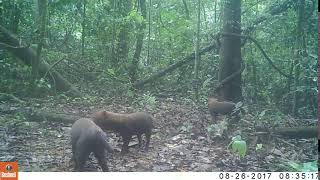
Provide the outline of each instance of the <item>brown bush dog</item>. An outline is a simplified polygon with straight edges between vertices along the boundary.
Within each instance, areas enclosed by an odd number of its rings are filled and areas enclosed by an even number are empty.
[[[235,103],[226,101],[218,101],[218,99],[210,97],[208,99],[208,108],[210,113],[215,120],[217,114],[222,114],[224,115],[231,114],[235,108]]]
[[[75,122],[72,126],[71,133],[71,141],[72,145],[73,159],[75,162],[75,171],[83,171],[83,167],[89,156],[92,151],[103,171],[109,171],[105,159],[105,148],[109,152],[113,152],[113,150],[107,142],[107,136],[105,132],[90,119],[86,118],[81,118]]]
[[[139,141],[139,145],[141,148],[142,142],[141,135],[145,133],[146,141],[145,149],[148,150],[151,135],[153,126],[153,120],[152,116],[148,114],[143,112],[139,112],[127,114],[122,114],[105,111],[99,111],[94,114],[93,117],[94,122],[104,130],[111,130],[118,133],[122,136],[123,144],[121,151],[122,155],[123,154],[128,152],[128,146],[131,139],[133,135],[137,135]]]

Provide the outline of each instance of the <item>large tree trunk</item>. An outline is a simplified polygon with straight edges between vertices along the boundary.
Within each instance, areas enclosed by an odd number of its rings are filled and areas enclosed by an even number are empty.
[[[26,64],[30,66],[31,66],[32,60],[36,59],[36,55],[34,51],[30,48],[26,47],[21,47],[21,45],[19,41],[16,37],[3,27],[0,24],[0,42],[3,43],[8,44],[6,45],[1,44],[0,49],[4,48],[10,52],[15,56],[21,60]],[[57,72],[54,70],[50,70],[50,72],[51,76],[48,76],[49,80],[50,83],[57,88],[58,91],[62,92],[69,91],[70,95],[73,96],[79,96],[81,95],[79,91],[71,84],[66,80]],[[50,67],[51,66],[44,61],[40,61],[42,62],[39,62],[39,76],[43,76],[49,71]],[[13,47],[8,47],[8,45]]]
[[[219,79],[220,82],[239,70],[241,67],[241,38],[236,36],[221,36],[220,62]],[[239,0],[229,0],[224,2],[223,25],[223,30],[222,28],[223,33],[230,33],[241,34],[241,4]],[[242,99],[241,78],[241,73],[235,77],[227,83],[219,90],[218,95],[222,99],[236,102]]]

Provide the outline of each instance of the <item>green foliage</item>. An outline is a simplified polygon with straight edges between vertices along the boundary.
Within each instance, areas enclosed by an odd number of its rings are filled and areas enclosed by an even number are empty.
[[[47,79],[42,78],[38,80],[36,80],[36,84],[38,88],[50,89],[51,87],[52,86],[48,83],[49,82],[45,80]]]
[[[225,120],[221,122],[216,124],[212,124],[206,127],[206,129],[208,133],[211,137],[222,137],[224,132],[227,130],[227,125],[228,125],[226,120]]]
[[[291,167],[289,171],[309,172],[317,172],[318,170],[317,162],[316,160],[314,161],[303,163],[298,163],[291,161],[288,162],[289,167]]]
[[[15,120],[20,121],[25,121],[26,119],[23,113],[19,112],[18,112],[14,114],[15,118]]]
[[[150,10],[151,20],[142,18],[139,1],[86,1],[86,12],[83,14],[83,1],[71,0],[60,0],[58,1],[49,1],[48,10],[48,29],[45,39],[47,43],[43,50],[42,57],[50,65],[64,57],[66,58],[53,68],[69,81],[89,93],[95,94],[95,90],[121,96],[134,97],[134,92],[129,90],[132,84],[129,80],[128,69],[136,49],[136,38],[140,30],[139,25],[146,25],[142,49],[138,65],[138,77],[143,79],[189,56],[194,50],[194,45],[197,16],[195,1],[186,1],[190,15],[186,16],[186,10],[181,0],[164,1],[158,0],[153,0],[151,6],[147,3],[147,14]],[[245,70],[242,75],[243,81],[243,91],[245,102],[252,102],[262,105],[253,107],[258,111],[268,109],[264,116],[256,114],[257,120],[264,121],[273,117],[277,122],[285,114],[290,114],[293,106],[293,92],[298,94],[297,108],[298,116],[305,118],[313,118],[317,116],[317,48],[317,12],[313,9],[313,1],[306,1],[306,13],[304,33],[304,49],[307,53],[300,56],[297,66],[301,69],[298,79],[297,89],[293,89],[291,81],[280,75],[270,65],[252,42],[246,41],[242,49],[242,57],[246,66]],[[296,5],[277,15],[271,15],[266,11],[272,7],[276,7],[283,1],[257,1],[248,0],[241,2],[242,10],[241,30],[253,26],[253,30],[248,34],[258,41],[277,67],[287,74],[292,72],[292,64],[296,57],[294,52],[296,47],[297,17]],[[36,22],[37,8],[36,1],[4,1],[0,5],[4,15],[1,21],[3,26],[14,33],[21,41],[23,46],[30,47],[37,45]],[[30,67],[17,62],[11,55],[0,51],[0,91],[29,96],[30,76]],[[201,44],[202,48],[212,43],[212,36],[220,31],[222,22],[221,18],[223,1],[217,1],[203,0],[201,10]],[[144,88],[152,91],[158,88],[177,90],[178,95],[191,97],[192,93],[191,79],[193,78],[193,62],[174,71],[155,81],[153,86]],[[199,93],[204,96],[211,93],[218,81],[219,61],[219,52],[215,49],[201,56],[199,76],[202,85]],[[41,89],[48,93],[54,90],[48,82],[41,79],[35,84]],[[127,46],[128,54],[122,59],[118,57],[124,54],[118,49],[122,46]],[[261,16],[266,16],[266,20],[258,24],[253,23]],[[82,56],[82,38],[84,34],[84,54]],[[119,42],[125,35],[126,43]],[[149,39],[149,26],[150,28],[150,42]]]
[[[156,102],[156,97],[149,93],[146,93],[136,98],[137,99],[133,102],[139,105],[140,109],[147,109],[152,111],[156,110],[157,100]]]
[[[142,16],[139,14],[138,14],[136,10],[133,10],[128,14],[129,15],[124,18],[125,22],[130,23],[134,22],[140,24],[142,24],[144,20],[143,16]]]
[[[229,143],[228,148],[229,149],[231,145],[231,147],[232,151],[238,153],[242,159],[243,158],[244,158],[246,154],[247,150],[247,148],[246,141],[242,140],[240,135],[236,135],[238,136],[233,137],[231,142]]]
[[[261,144],[256,144],[256,149],[255,147],[256,151],[260,151],[263,147],[263,145]]]
[[[191,131],[193,127],[193,125],[188,122],[184,122],[182,126],[180,127],[180,131],[185,132],[183,133],[188,133],[188,135]]]

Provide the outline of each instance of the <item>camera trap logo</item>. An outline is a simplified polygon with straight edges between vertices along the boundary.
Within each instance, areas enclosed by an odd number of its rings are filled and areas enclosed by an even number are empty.
[[[18,178],[18,163],[16,162],[0,162],[0,180],[17,180]]]

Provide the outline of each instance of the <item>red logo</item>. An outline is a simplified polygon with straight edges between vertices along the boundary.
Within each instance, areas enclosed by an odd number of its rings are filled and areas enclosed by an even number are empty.
[[[16,162],[0,162],[0,180],[18,180],[18,163]]]

